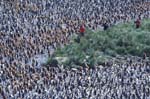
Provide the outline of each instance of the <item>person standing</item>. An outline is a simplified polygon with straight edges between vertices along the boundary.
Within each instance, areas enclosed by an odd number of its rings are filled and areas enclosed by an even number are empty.
[[[107,23],[105,22],[103,25],[104,30],[107,30],[109,27]]]
[[[146,59],[147,55],[144,51],[143,55],[143,59]]]
[[[76,39],[75,38],[75,42],[80,43],[80,38],[84,36],[85,34],[85,29],[84,25],[81,25],[79,29],[79,33]]]
[[[141,21],[139,17],[135,22],[136,28],[140,28],[141,24]]]
[[[81,36],[84,36],[85,32],[85,28],[83,24],[82,26],[81,24],[80,29],[79,31]]]

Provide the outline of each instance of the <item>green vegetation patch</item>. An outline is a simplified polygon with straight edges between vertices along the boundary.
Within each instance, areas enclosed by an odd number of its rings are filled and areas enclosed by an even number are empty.
[[[102,64],[105,62],[107,62],[111,57],[115,57],[117,55],[127,55],[142,56],[144,52],[145,54],[146,52],[148,56],[150,53],[150,19],[147,19],[142,21],[142,25],[141,28],[137,29],[135,27],[133,22],[121,24],[115,25],[117,26],[112,26],[112,27],[105,31],[102,31],[94,32],[88,29],[86,29],[86,34],[85,36],[80,38],[80,43],[78,43],[79,39],[78,35],[74,34],[72,37],[72,39],[71,43],[62,48],[58,48],[55,52],[53,56],[49,58],[49,63],[48,61],[49,65],[53,59],[57,60],[59,65],[60,64],[61,64],[66,67],[87,66],[91,67]],[[53,62],[56,63],[58,63],[57,62]]]

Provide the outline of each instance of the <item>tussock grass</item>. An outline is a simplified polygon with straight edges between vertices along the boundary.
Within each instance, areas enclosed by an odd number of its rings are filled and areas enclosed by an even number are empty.
[[[58,50],[56,50],[53,56],[49,58],[49,64],[52,60],[56,59],[60,65],[61,64],[62,64],[67,67],[84,66],[86,66],[93,67],[93,66],[101,64],[107,61],[109,58],[114,57],[117,55],[126,55],[141,56],[144,54],[142,53],[147,53],[148,56],[150,56],[150,19],[146,19],[142,21],[142,26],[140,27],[142,28],[136,29],[133,22],[121,24],[119,24],[115,26],[110,27],[108,30],[104,31],[93,32],[92,30],[87,29],[86,34],[85,36],[80,38],[80,43],[75,42],[75,40],[73,40],[77,38],[77,34],[72,37],[72,42],[68,45],[62,48],[58,48]]]

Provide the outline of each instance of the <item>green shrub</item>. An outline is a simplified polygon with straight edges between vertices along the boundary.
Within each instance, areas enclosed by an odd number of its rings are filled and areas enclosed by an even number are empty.
[[[72,39],[70,44],[62,48],[57,48],[59,49],[55,51],[54,56],[53,58],[48,61],[51,61],[47,63],[53,64],[57,64],[57,62],[56,61],[57,59],[58,63],[58,64],[62,64],[66,67],[71,67],[86,66],[93,67],[96,65],[104,64],[110,57],[114,57],[119,54],[120,55],[126,55],[130,54],[131,55],[142,56],[144,52],[145,53],[150,54],[150,24],[150,20],[145,20],[142,22],[142,26],[140,29],[136,29],[134,26],[133,22],[130,23],[120,24],[116,26],[113,26],[106,31],[104,31],[94,32],[88,29],[87,28],[85,36],[80,38],[80,41],[78,35],[76,35],[76,34],[72,36]],[[55,57],[60,57],[62,58],[57,58]],[[65,61],[61,61],[65,59]],[[56,60],[54,60],[52,59],[56,59]]]

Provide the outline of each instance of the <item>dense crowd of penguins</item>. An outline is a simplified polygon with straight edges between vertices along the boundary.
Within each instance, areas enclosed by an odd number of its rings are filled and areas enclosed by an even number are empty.
[[[90,68],[66,69],[59,67],[53,67],[49,66],[47,67],[35,68],[31,66],[24,66],[20,67],[16,65],[12,65],[12,67],[1,66],[0,82],[1,86],[1,92],[2,96],[6,99],[150,99],[150,63],[149,59],[144,59],[137,57],[132,57],[126,56],[128,57],[118,57],[111,60],[110,59],[111,65],[107,65],[103,66],[101,65],[94,68]]]
[[[109,66],[103,67],[104,66],[99,66],[94,69],[85,68],[78,70],[65,70],[59,67],[55,68],[50,67],[48,68],[41,66],[41,62],[45,62],[44,58],[49,57],[58,46],[64,46],[70,42],[70,37],[75,33],[79,33],[79,27],[83,24],[88,28],[95,30],[103,28],[101,27],[106,23],[110,26],[122,22],[128,22],[132,20],[140,17],[141,19],[146,18],[150,18],[150,4],[148,0],[88,0],[1,0],[0,3],[0,98],[11,99],[150,99],[150,66],[148,61],[139,58],[131,57],[127,60],[128,59],[120,59],[124,61],[118,63],[114,62],[109,68]]]

